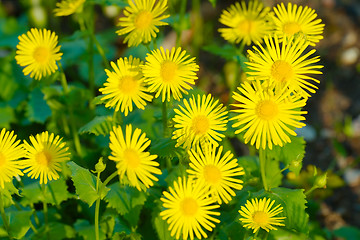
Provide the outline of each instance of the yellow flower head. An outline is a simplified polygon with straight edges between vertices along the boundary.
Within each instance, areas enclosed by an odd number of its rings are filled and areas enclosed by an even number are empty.
[[[239,219],[244,225],[243,226],[248,228],[253,229],[253,233],[257,232],[261,228],[269,232],[269,230],[277,230],[273,225],[281,226],[285,226],[281,221],[287,217],[274,217],[283,211],[283,206],[282,208],[280,204],[273,208],[271,207],[275,204],[275,200],[271,201],[271,199],[266,199],[265,197],[259,200],[256,198],[251,200],[251,203],[248,199],[245,207],[241,205],[241,210],[239,210],[240,215],[243,217]]]
[[[171,232],[171,236],[175,236],[175,238],[179,240],[181,233],[184,240],[188,239],[188,237],[192,240],[194,239],[194,235],[199,239],[208,237],[203,228],[211,232],[215,225],[213,222],[218,223],[221,221],[212,216],[220,216],[219,212],[214,211],[214,209],[219,208],[219,205],[215,205],[213,199],[208,197],[207,189],[200,184],[194,184],[193,179],[187,179],[179,177],[177,182],[174,182],[174,188],[169,187],[169,192],[165,191],[163,193],[164,197],[160,199],[163,203],[164,210],[159,215],[170,224],[169,229]]]
[[[83,9],[83,5],[85,1],[86,0],[63,0],[60,2],[56,3],[56,9],[54,9],[55,16],[68,16],[76,12],[81,12]]]
[[[226,108],[223,104],[219,104],[219,100],[214,101],[211,94],[206,95],[197,95],[197,99],[193,96],[188,101],[184,98],[184,107],[179,105],[179,109],[174,109],[176,114],[173,120],[175,123],[174,127],[177,129],[173,133],[173,139],[177,139],[177,147],[181,145],[188,149],[192,146],[202,145],[208,142],[217,146],[219,141],[226,136],[220,132],[226,131],[226,126],[228,121]]]
[[[261,146],[264,150],[267,147],[272,150],[272,144],[281,146],[291,141],[288,135],[297,136],[293,129],[305,126],[305,123],[299,122],[306,119],[300,115],[308,113],[298,109],[306,105],[306,99],[301,99],[298,95],[294,95],[285,90],[281,91],[276,91],[266,88],[255,80],[252,84],[246,83],[242,84],[238,89],[241,93],[234,92],[233,98],[239,103],[231,104],[238,109],[231,110],[239,114],[229,120],[237,120],[232,126],[235,127],[241,127],[237,131],[236,129],[235,134],[245,131],[244,137],[246,145],[249,141],[251,145],[255,145],[258,150]]]
[[[109,159],[117,162],[117,169],[121,179],[124,175],[126,173],[131,185],[136,187],[140,192],[141,188],[140,184],[144,184],[146,188],[153,186],[153,181],[159,181],[153,174],[161,175],[162,173],[158,167],[159,163],[156,161],[157,155],[150,155],[150,153],[145,151],[150,144],[152,142],[147,138],[145,133],[141,134],[141,130],[137,128],[132,133],[132,124],[126,126],[126,131],[124,136],[121,127],[114,127],[110,134],[110,144],[109,146],[112,151],[112,156],[109,156]]]
[[[143,67],[144,81],[148,83],[150,92],[156,92],[156,98],[162,95],[162,101],[170,101],[171,95],[176,100],[180,100],[182,93],[187,94],[189,93],[185,90],[193,89],[191,85],[194,85],[197,78],[196,72],[199,70],[199,66],[195,62],[195,58],[190,58],[190,56],[186,54],[186,50],[182,51],[180,47],[176,49],[174,48],[169,52],[168,48],[166,51],[162,48],[155,50],[150,54],[147,55],[146,60],[147,61]]]
[[[40,30],[35,28],[33,28],[25,34],[19,36],[20,43],[18,44],[15,58],[17,62],[20,66],[26,66],[23,70],[24,74],[26,75],[30,74],[30,77],[39,80],[44,77],[53,73],[58,69],[56,62],[60,60],[62,55],[59,51],[61,46],[57,46],[58,42],[58,38],[55,33],[45,29]]]
[[[214,200],[220,204],[223,202],[227,203],[233,198],[230,196],[235,196],[235,191],[232,189],[241,190],[243,181],[237,178],[238,177],[244,174],[243,168],[239,166],[237,160],[233,158],[233,155],[229,150],[222,156],[223,147],[221,146],[217,151],[217,148],[210,144],[206,144],[202,151],[198,146],[196,152],[193,148],[189,151],[190,161],[189,165],[191,169],[188,169],[189,177],[192,177],[197,180],[196,183],[204,186],[210,189],[210,193]]]
[[[26,158],[23,162],[23,167],[26,168],[23,173],[28,173],[29,177],[37,179],[40,177],[40,184],[47,184],[48,180],[57,180],[59,177],[58,171],[59,173],[61,170],[61,163],[70,159],[69,154],[68,147],[65,147],[66,143],[62,142],[62,138],[56,136],[52,133],[50,134],[46,131],[36,135],[35,137],[31,136],[30,137],[31,146],[25,139],[24,142],[24,146],[26,151],[25,158]]]
[[[320,19],[316,19],[317,15],[314,10],[308,7],[298,6],[289,2],[286,9],[284,3],[279,4],[275,7],[273,9],[276,15],[272,17],[275,25],[275,33],[281,39],[289,37],[294,36],[301,38],[309,42],[310,45],[313,46],[323,38],[322,34],[325,25],[320,23],[323,21]]]
[[[124,43],[127,42],[129,47],[133,46],[137,46],[141,43],[146,44],[150,42],[152,37],[155,38],[157,33],[159,32],[158,26],[168,25],[169,24],[161,21],[167,18],[171,15],[162,15],[167,8],[167,0],[158,1],[154,0],[128,0],[129,6],[124,9],[123,13],[125,16],[120,18],[118,26],[123,27],[119,30],[115,32],[119,35],[129,34],[124,38]]]
[[[270,11],[269,7],[264,8],[263,3],[257,0],[250,0],[247,7],[245,1],[237,2],[229,7],[228,10],[223,10],[222,14],[219,20],[224,25],[228,28],[220,28],[219,31],[224,39],[232,43],[238,43],[242,41],[244,44],[249,45],[253,42],[262,41],[263,37],[271,33],[273,26],[272,22],[268,21],[270,19],[268,16]]]
[[[10,182],[14,176],[20,175],[22,176],[23,174],[20,169],[22,168],[22,163],[21,165],[22,160],[18,160],[24,156],[24,150],[20,144],[19,146],[20,140],[16,140],[17,135],[14,135],[14,131],[10,132],[3,128],[0,133],[0,192],[3,187],[5,182]]]
[[[301,95],[302,97],[307,98],[312,96],[307,92],[314,93],[317,88],[312,82],[320,83],[318,79],[308,76],[314,74],[323,74],[317,69],[321,69],[323,66],[315,64],[320,61],[319,56],[309,58],[315,51],[314,49],[304,54],[303,54],[308,46],[308,42],[303,39],[298,38],[294,40],[292,37],[281,44],[280,45],[278,37],[272,38],[265,37],[265,48],[259,44],[253,47],[253,50],[248,50],[249,58],[250,62],[246,63],[251,71],[247,72],[249,80],[259,80],[264,81],[269,85],[274,85],[278,88],[288,87],[291,90]]]
[[[144,84],[142,77],[143,76],[140,67],[142,63],[139,58],[134,58],[130,55],[129,59],[125,58],[121,58],[117,60],[117,63],[111,62],[111,65],[114,71],[105,70],[108,77],[107,81],[104,84],[105,88],[100,88],[99,90],[105,96],[100,100],[106,100],[107,102],[105,106],[108,107],[115,107],[115,111],[119,111],[119,109],[127,116],[129,112],[133,111],[133,103],[140,109],[145,109],[146,101],[152,101],[152,96],[146,93],[147,89]]]

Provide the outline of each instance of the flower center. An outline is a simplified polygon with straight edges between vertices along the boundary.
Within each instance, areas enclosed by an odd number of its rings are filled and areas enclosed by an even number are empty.
[[[137,88],[138,85],[136,80],[131,76],[125,76],[120,79],[118,87],[120,91],[121,91],[126,94],[130,94],[134,92]]]
[[[182,211],[182,213],[186,216],[190,216],[188,217],[194,216],[197,212],[199,208],[197,201],[191,197],[186,197],[188,198],[183,199],[180,204],[181,205],[180,207]]]
[[[136,29],[144,29],[149,28],[152,23],[153,17],[152,13],[146,10],[142,10],[144,11],[139,12],[137,16],[136,16],[134,21],[134,25]]]
[[[241,21],[238,25],[237,28],[239,32],[243,32],[248,34],[251,33],[254,26],[254,22],[250,20],[245,20]]]
[[[269,218],[268,214],[262,211],[255,211],[252,216],[254,222],[261,226],[264,226],[268,224],[269,222]]]
[[[204,177],[207,182],[212,184],[216,184],[220,181],[222,177],[221,178],[221,173],[218,167],[217,167],[213,165],[208,165],[204,167]]]
[[[272,120],[278,113],[278,108],[277,104],[272,101],[268,100],[266,100],[259,103],[256,108],[256,112],[259,117],[264,120]]]
[[[3,153],[0,152],[0,167],[1,167],[6,163],[6,159]]]
[[[174,79],[176,75],[177,69],[177,64],[171,61],[165,61],[161,66],[161,76],[164,82],[172,82]]]
[[[201,116],[196,116],[192,121],[192,128],[196,135],[202,135],[206,133],[209,129],[210,125],[210,123],[207,117],[203,115],[199,115]]]
[[[49,49],[44,47],[40,47],[42,46],[38,47],[37,47],[33,53],[33,56],[36,61],[40,63],[43,63],[48,61],[50,54]]]
[[[38,163],[38,164],[43,166],[48,167],[51,162],[52,158],[52,156],[48,151],[44,150],[42,151],[38,153],[37,153],[35,157]]]
[[[272,76],[276,81],[283,82],[289,81],[293,76],[293,71],[292,66],[288,63],[282,60],[278,60],[274,62],[271,68],[271,74]]]
[[[286,34],[291,35],[293,35],[301,31],[301,28],[299,24],[295,22],[290,22],[285,24],[284,24],[283,28],[283,32]]]
[[[139,167],[140,163],[141,163],[140,158],[137,152],[132,149],[126,149],[124,152],[124,158],[127,163],[127,166],[132,169],[135,169]]]

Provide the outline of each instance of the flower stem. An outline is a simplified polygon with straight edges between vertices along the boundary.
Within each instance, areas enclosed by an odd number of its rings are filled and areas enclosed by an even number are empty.
[[[95,210],[95,236],[96,240],[99,240],[99,213],[101,197],[101,192],[99,192],[99,191],[100,173],[102,172],[97,172],[96,188],[97,194],[98,192],[98,197],[96,201]]]
[[[186,8],[187,0],[181,0],[180,6],[179,19],[179,23],[180,25],[177,30],[176,47],[176,48],[180,47],[181,43],[182,31],[184,30],[183,27],[184,23],[184,19]]]
[[[167,116],[167,105],[166,100],[165,100],[162,105],[162,113],[163,129],[163,133],[164,137],[167,137],[168,130],[168,126],[167,121],[168,121]]]
[[[265,191],[268,191],[269,189],[267,183],[265,171],[266,171],[266,160],[267,162],[266,154],[266,150],[265,150],[260,147],[259,153],[260,167],[262,180]]]
[[[48,214],[48,210],[46,198],[46,184],[40,184],[41,186],[41,188],[43,196],[43,209],[45,225],[45,231],[44,231],[47,237],[47,239],[51,239],[49,237],[49,231]]]
[[[10,226],[7,218],[5,212],[3,200],[3,196],[0,190],[0,208],[1,216],[3,221],[4,227],[6,231],[8,234],[9,239],[13,239],[11,235],[10,228]]]

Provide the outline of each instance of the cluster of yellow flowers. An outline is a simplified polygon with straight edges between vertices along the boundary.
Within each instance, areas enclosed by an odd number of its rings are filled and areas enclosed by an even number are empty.
[[[236,3],[222,13],[219,21],[228,27],[218,29],[222,37],[231,43],[247,45],[256,44],[248,53],[249,57],[247,77],[249,81],[242,84],[232,97],[236,100],[234,112],[238,114],[229,121],[235,121],[232,127],[239,128],[235,133],[245,132],[244,136],[245,142],[265,149],[277,145],[281,146],[290,141],[289,135],[296,135],[294,129],[305,125],[302,121],[306,112],[300,110],[317,87],[313,83],[320,83],[309,74],[321,74],[318,56],[310,57],[316,50],[305,52],[309,45],[314,46],[322,37],[323,25],[313,9],[289,3],[286,8],[284,4],[277,5],[272,10],[256,0],[250,0],[247,6],[244,1]],[[221,214],[215,210],[223,203],[228,203],[235,194],[235,190],[241,190],[243,182],[237,178],[245,173],[229,150],[223,154],[223,147],[218,145],[225,136],[228,110],[209,94],[193,96],[188,99],[183,99],[183,105],[175,109],[173,138],[177,141],[176,147],[182,147],[188,151],[190,161],[187,177],[180,177],[168,191],[164,191],[161,200],[165,209],[159,214],[170,223],[169,229],[176,238],[190,239],[208,237],[203,228],[211,231],[220,220],[214,217]],[[148,102],[161,96],[162,102],[180,101],[195,82],[199,68],[194,59],[179,47],[168,50],[161,47],[147,54],[145,63],[135,57],[121,58],[111,64],[112,70],[106,69],[107,79],[100,91],[103,95],[102,99],[107,107],[123,112],[126,117],[133,109],[133,105],[140,109],[144,109]],[[33,146],[25,141],[25,145],[18,145],[19,141],[15,143],[15,136],[3,130],[0,137],[0,167],[7,170],[0,174],[1,186],[22,171],[15,170],[21,167],[29,167],[23,172],[29,172],[30,177],[40,178],[40,183],[45,183],[49,180],[58,178],[59,163],[69,159],[69,154],[60,138],[46,132],[29,138]],[[108,159],[116,162],[120,179],[127,177],[131,185],[140,190],[148,188],[159,179],[154,175],[162,175],[156,155],[152,155],[146,151],[151,142],[142,130],[133,128],[130,123],[123,132],[121,126],[114,127],[110,134],[110,148],[112,152]],[[57,70],[56,61],[60,60],[62,55],[56,34],[47,29],[39,30],[35,28],[20,36],[15,57],[19,65],[24,66],[24,74],[39,80]],[[129,47],[141,44],[148,45],[159,30],[157,26],[167,25],[163,20],[170,16],[163,13],[167,10],[167,1],[143,0],[129,0],[120,20],[118,34],[123,35],[127,34],[124,41]],[[274,217],[284,209],[279,205],[271,209],[275,201],[264,198],[248,201],[240,212],[245,227],[252,228],[255,232],[262,228],[268,231],[275,228],[271,225],[283,226],[282,220],[286,217]],[[55,11],[56,16],[68,15],[82,10],[85,0],[64,0]],[[27,160],[15,161],[22,157],[23,148],[27,150],[26,156]]]

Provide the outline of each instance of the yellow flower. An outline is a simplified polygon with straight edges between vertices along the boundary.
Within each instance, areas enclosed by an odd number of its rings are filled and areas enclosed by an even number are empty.
[[[247,7],[245,1],[237,2],[229,7],[228,10],[223,10],[219,20],[223,24],[228,28],[219,28],[220,33],[223,38],[231,43],[238,43],[242,41],[244,44],[249,45],[253,42],[262,42],[263,37],[271,33],[273,29],[273,23],[267,20],[271,19],[268,17],[270,10],[269,6],[264,8],[263,3],[256,0],[250,0]]]
[[[61,163],[70,159],[69,154],[68,147],[65,147],[66,143],[62,142],[62,138],[55,136],[52,132],[50,135],[47,131],[37,135],[34,137],[30,136],[31,145],[24,139],[24,145],[26,152],[25,156],[26,160],[23,160],[23,165],[25,169],[23,173],[28,173],[29,177],[37,179],[40,177],[40,184],[47,184],[48,180],[57,180],[59,177],[58,171],[59,173],[61,170]]]
[[[20,66],[26,66],[23,70],[24,74],[26,75],[30,74],[30,77],[39,80],[44,77],[53,73],[59,68],[55,63],[61,59],[62,53],[59,53],[60,47],[61,46],[57,46],[58,42],[58,38],[55,33],[45,29],[40,30],[33,28],[25,34],[19,36],[20,43],[18,44],[15,58],[17,62]]]
[[[85,1],[86,0],[62,0],[61,2],[57,2],[56,5],[56,7],[58,8],[54,9],[55,16],[68,16],[76,12],[81,12],[83,9],[83,5]]]
[[[201,145],[207,142],[218,146],[217,142],[222,140],[226,136],[220,132],[226,131],[226,126],[228,121],[226,108],[223,104],[219,104],[219,100],[214,101],[211,94],[206,95],[197,95],[197,101],[193,95],[188,101],[185,99],[183,100],[185,108],[179,105],[180,110],[175,108],[174,110],[176,114],[173,120],[175,123],[174,127],[177,129],[173,133],[173,139],[177,139],[177,147],[181,145],[188,149],[192,146]]]
[[[237,160],[233,158],[233,154],[228,150],[222,157],[223,146],[219,147],[218,152],[212,144],[207,144],[202,150],[197,146],[197,152],[193,149],[189,150],[190,161],[189,165],[191,169],[188,169],[189,177],[192,177],[197,180],[196,184],[204,185],[206,187],[210,189],[210,193],[214,200],[220,204],[223,202],[227,203],[233,198],[230,196],[235,196],[235,191],[232,189],[241,190],[243,181],[237,178],[235,178],[244,174],[243,168],[239,166]]]
[[[162,15],[167,8],[167,0],[158,1],[154,0],[128,0],[129,6],[124,9],[123,13],[125,17],[120,17],[118,26],[123,27],[119,30],[115,32],[119,35],[129,34],[124,38],[124,43],[127,42],[129,47],[133,46],[137,46],[141,43],[146,44],[150,43],[152,36],[154,39],[159,31],[158,26],[168,25],[169,24],[161,21],[167,18],[171,15]]]
[[[215,225],[213,222],[218,223],[221,221],[212,216],[219,216],[220,213],[212,210],[220,207],[219,205],[215,205],[213,199],[208,197],[207,189],[202,186],[204,185],[196,184],[195,185],[192,179],[179,178],[177,182],[174,182],[174,188],[169,187],[169,192],[164,191],[163,194],[165,196],[160,199],[163,203],[164,210],[159,215],[170,224],[169,229],[171,232],[171,236],[175,236],[175,238],[179,240],[181,233],[184,240],[188,239],[188,237],[192,240],[194,239],[194,235],[199,239],[208,237],[203,228],[211,232]]]
[[[288,37],[295,36],[299,37],[309,42],[310,45],[313,46],[323,38],[322,34],[325,25],[320,23],[323,21],[320,19],[316,19],[317,15],[314,10],[306,6],[298,6],[289,2],[286,9],[284,3],[279,4],[273,9],[276,15],[272,17],[275,25],[275,33],[281,39]]]
[[[307,92],[314,93],[317,88],[312,82],[320,83],[318,79],[308,76],[312,74],[321,74],[323,73],[317,70],[320,69],[324,66],[314,64],[320,61],[319,56],[309,58],[315,51],[314,49],[305,54],[303,54],[309,43],[302,39],[298,38],[294,40],[292,36],[289,41],[285,40],[281,45],[278,39],[275,35],[275,38],[265,38],[266,49],[258,43],[258,47],[254,45],[254,50],[248,50],[250,62],[246,63],[251,71],[247,72],[249,80],[259,80],[267,82],[269,86],[274,84],[279,90],[285,86],[305,98],[312,96]]]
[[[245,207],[241,205],[241,209],[239,212],[243,218],[238,219],[243,223],[246,228],[254,229],[253,232],[254,233],[258,231],[261,228],[269,232],[269,230],[277,230],[273,225],[281,226],[285,226],[281,221],[287,217],[274,217],[283,211],[283,206],[282,208],[280,204],[275,207],[271,209],[275,202],[275,199],[270,203],[271,199],[266,199],[265,197],[259,201],[257,198],[251,200],[251,203],[248,199]]]
[[[116,168],[117,167],[120,178],[123,178],[125,173],[130,182],[131,185],[136,187],[140,192],[141,188],[140,184],[144,184],[146,188],[153,186],[153,181],[159,181],[153,174],[161,175],[162,173],[158,167],[159,163],[155,161],[158,155],[150,155],[150,153],[145,151],[150,144],[152,142],[147,138],[145,133],[141,134],[141,129],[136,128],[133,134],[132,132],[132,124],[126,126],[126,132],[124,137],[121,127],[113,127],[113,131],[110,132],[110,144],[109,146],[112,151],[112,156],[109,156],[109,159],[117,162]]]
[[[121,58],[117,60],[117,63],[111,62],[111,65],[114,71],[105,70],[108,77],[107,81],[104,84],[105,88],[100,88],[99,90],[105,96],[100,99],[108,101],[105,106],[108,107],[115,107],[115,111],[119,111],[119,109],[127,116],[129,112],[133,111],[133,103],[140,109],[144,109],[145,105],[147,104],[146,101],[152,101],[152,96],[146,93],[147,89],[144,84],[142,77],[143,76],[140,67],[143,63],[138,58],[134,58],[130,55],[129,59],[125,58]]]
[[[235,127],[240,127],[240,129],[236,130],[235,134],[245,131],[244,137],[246,145],[249,141],[251,145],[255,145],[258,150],[261,146],[264,150],[267,145],[269,149],[272,149],[273,144],[281,146],[291,141],[288,135],[297,136],[293,129],[305,126],[305,124],[299,121],[306,120],[302,115],[308,112],[299,110],[302,107],[306,105],[306,100],[297,95],[290,95],[290,93],[284,89],[283,91],[274,91],[274,89],[267,89],[257,81],[252,82],[252,84],[246,83],[242,84],[238,89],[242,94],[234,92],[233,98],[239,103],[231,104],[238,108],[232,111],[239,114],[229,120],[237,120],[232,126]]]
[[[20,169],[22,168],[22,160],[18,160],[24,156],[24,151],[21,145],[19,145],[20,140],[16,141],[16,135],[14,135],[14,131],[10,132],[3,128],[0,133],[0,188],[4,188],[4,182],[10,182],[14,176],[20,175],[22,176],[23,174]]]
[[[159,49],[152,51],[152,53],[147,55],[146,60],[147,61],[143,67],[144,81],[148,83],[150,92],[156,92],[156,99],[161,93],[163,103],[165,100],[170,101],[171,95],[176,100],[180,100],[182,93],[187,94],[187,90],[192,89],[192,85],[194,85],[197,78],[196,73],[199,69],[199,67],[195,62],[195,58],[190,58],[190,56],[186,55],[186,51],[181,51],[180,47],[175,50],[173,47],[169,53],[169,50],[164,51],[162,47]]]

